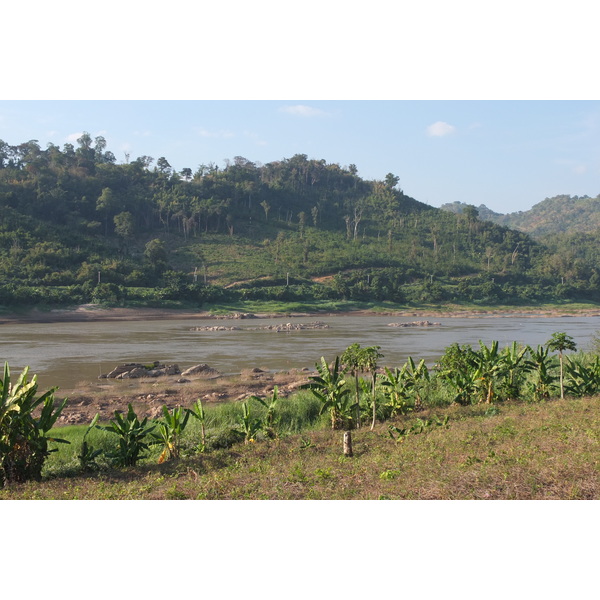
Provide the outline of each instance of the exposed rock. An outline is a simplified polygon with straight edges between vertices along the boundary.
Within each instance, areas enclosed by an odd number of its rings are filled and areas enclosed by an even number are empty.
[[[121,373],[114,378],[119,379],[134,379],[139,378],[146,377],[152,372],[143,367],[135,367],[130,370]]]
[[[328,329],[329,325],[319,321],[308,323],[296,323],[294,324],[290,323],[270,325],[265,326],[261,327],[253,328],[251,329],[258,330],[266,330],[278,332],[284,332],[305,330]]]
[[[441,323],[437,322],[423,321],[412,321],[414,322],[398,323],[389,323],[388,326],[391,327],[400,327],[404,328],[409,327],[424,327],[441,326]]]
[[[285,332],[305,330],[328,329],[329,325],[319,321],[308,323],[288,323],[268,325],[257,327],[251,327],[244,329],[247,331],[252,331],[265,330],[277,332]],[[190,328],[190,331],[208,331],[212,332],[223,331],[234,331],[241,330],[241,328],[236,326],[199,326]],[[239,317],[242,318],[250,318],[248,317]]]
[[[190,329],[190,331],[232,331],[240,330],[240,328],[235,326],[228,327],[224,326],[198,326]]]
[[[181,374],[178,365],[162,365],[158,362],[155,362],[150,365],[145,365],[138,363],[128,363],[120,365],[107,374],[99,375],[100,379],[108,378],[109,379],[131,379],[149,377],[159,377],[169,375],[174,375]]]
[[[212,377],[220,375],[219,371],[215,369],[210,367],[206,364],[200,364],[191,367],[185,370],[181,373],[182,377],[199,376]]]

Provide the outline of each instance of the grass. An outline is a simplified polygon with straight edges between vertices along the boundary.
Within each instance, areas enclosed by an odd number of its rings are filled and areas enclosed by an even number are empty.
[[[0,491],[0,499],[332,499],[600,499],[600,398],[588,397],[538,403],[507,402],[490,409],[481,405],[430,408],[417,416],[422,419],[450,417],[446,427],[427,427],[423,433],[407,435],[398,443],[388,435],[388,424],[404,428],[416,422],[417,415],[408,415],[376,426],[374,431],[364,428],[353,432],[354,458],[342,456],[342,432],[329,431],[323,421],[289,414],[288,423],[301,420],[310,428],[295,433],[291,431],[277,439],[218,449],[202,454],[192,452],[193,441],[199,436],[197,430],[190,429],[187,457],[158,465],[154,456],[135,468],[116,470],[106,467],[96,473],[82,474],[73,462],[56,463],[46,471],[44,481],[11,486]],[[228,423],[235,418],[223,404],[220,414],[211,415],[213,422]],[[75,447],[79,428],[63,428],[60,435],[72,435]],[[108,443],[107,439],[89,435],[91,444]]]

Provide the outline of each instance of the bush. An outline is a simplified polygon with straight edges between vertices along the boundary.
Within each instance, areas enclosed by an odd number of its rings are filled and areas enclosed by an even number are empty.
[[[37,388],[37,375],[28,381],[28,367],[25,368],[15,384],[11,383],[9,365],[5,362],[3,379],[0,379],[0,461],[0,483],[9,482],[22,482],[32,479],[40,480],[43,465],[48,455],[57,449],[48,449],[48,441],[68,443],[64,440],[48,437],[47,434],[53,426],[65,405],[67,400],[55,407],[54,397],[55,387],[36,398]],[[42,407],[38,418],[34,417],[37,407]]]

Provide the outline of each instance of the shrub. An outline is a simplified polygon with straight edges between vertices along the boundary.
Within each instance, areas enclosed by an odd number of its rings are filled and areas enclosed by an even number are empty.
[[[53,396],[57,388],[53,388],[37,398],[37,375],[28,381],[28,366],[24,369],[16,383],[11,383],[9,365],[5,362],[4,377],[0,381],[0,482],[22,482],[32,479],[41,480],[41,470],[48,455],[57,450],[48,448],[48,442],[70,443],[62,439],[52,438],[47,435],[66,404],[66,398],[57,407]],[[42,411],[36,411],[40,406]],[[34,412],[40,415],[34,417]]]

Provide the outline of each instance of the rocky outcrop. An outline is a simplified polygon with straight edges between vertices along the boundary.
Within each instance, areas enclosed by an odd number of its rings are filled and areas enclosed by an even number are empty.
[[[441,323],[437,322],[431,322],[427,320],[425,321],[417,321],[402,323],[389,323],[388,326],[391,327],[399,327],[403,328],[410,327],[424,327],[441,326]]]
[[[207,377],[215,377],[220,375],[219,371],[215,369],[210,367],[206,364],[200,364],[195,366],[194,366],[187,369],[181,373],[182,377],[198,376]]]
[[[150,377],[157,377],[181,374],[178,365],[161,365],[158,361],[148,365],[137,363],[126,363],[118,366],[110,372],[99,376],[100,379],[132,379]]]
[[[228,327],[226,326],[198,326],[190,329],[190,331],[233,331],[240,330],[240,328],[235,326]]]
[[[262,330],[266,330],[278,332],[284,332],[304,330],[326,329],[330,326],[320,321],[309,323],[298,323],[294,324],[290,323],[270,325],[265,326],[252,329]]]
[[[265,330],[277,332],[285,332],[305,330],[328,329],[329,325],[319,321],[308,323],[288,323],[268,325],[257,327],[250,327],[243,329],[246,331],[254,331]],[[241,330],[241,328],[236,326],[198,326],[190,329],[190,331],[232,331]]]

